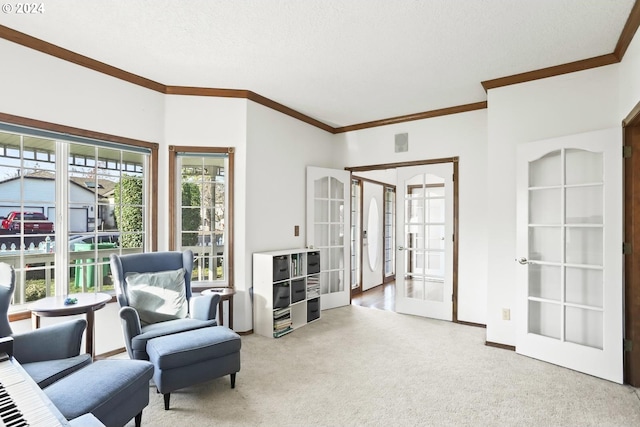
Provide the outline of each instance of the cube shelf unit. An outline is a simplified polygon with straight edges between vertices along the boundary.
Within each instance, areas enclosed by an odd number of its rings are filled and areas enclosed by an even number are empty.
[[[305,248],[257,253],[253,253],[253,280],[254,332],[267,337],[277,338],[320,318],[320,252],[316,249],[308,249]]]

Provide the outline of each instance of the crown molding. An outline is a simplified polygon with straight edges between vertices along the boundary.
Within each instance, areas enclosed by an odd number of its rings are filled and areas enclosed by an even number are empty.
[[[336,131],[334,127],[305,115],[282,104],[276,102],[258,94],[250,91],[248,99],[249,99],[266,107],[270,108],[319,128],[335,135]]]
[[[2,25],[0,25],[0,38],[4,39],[78,65],[151,90],[165,94],[238,98],[247,99],[295,118],[330,133],[334,134],[436,117],[487,108],[487,101],[434,110],[340,127],[334,127],[249,90],[226,89],[180,86],[168,86],[104,63]],[[536,80],[617,63],[621,61],[640,24],[640,0],[636,0],[633,6],[613,53],[583,60],[481,82],[485,91],[499,87]]]
[[[522,73],[485,81],[482,82],[482,86],[486,91],[500,87],[532,81],[561,75],[612,64],[620,62],[614,53],[609,54],[555,66]]]
[[[640,25],[640,0],[636,0],[623,29],[613,53],[621,61],[626,51],[637,31]]]
[[[486,92],[490,89],[537,80],[569,73],[576,72],[612,64],[620,62],[623,58],[626,51],[637,31],[640,25],[640,0],[636,0],[633,6],[613,52],[608,54],[564,64],[499,78],[483,81],[482,84]]]
[[[485,101],[445,108],[391,118],[374,121],[358,124],[342,127],[335,128],[335,133],[341,133],[375,127],[431,118],[447,115],[455,114],[483,109],[487,108],[487,102]]]
[[[167,86],[165,93],[173,95],[204,96],[215,97],[242,98],[247,99],[287,115],[331,133],[335,133],[335,128],[277,102],[248,90],[209,88],[196,87],[176,86]]]
[[[176,86],[166,86],[164,93],[171,95],[201,96],[210,97],[242,98],[248,98],[249,91],[246,90],[230,89],[208,88],[200,87]]]
[[[58,46],[2,25],[0,25],[0,37],[7,40],[23,46],[58,58],[81,66],[128,82],[143,87],[159,92],[164,93],[166,87],[162,84],[93,59]]]

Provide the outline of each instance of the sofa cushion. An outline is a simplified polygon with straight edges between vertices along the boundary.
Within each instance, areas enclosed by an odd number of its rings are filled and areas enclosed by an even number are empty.
[[[150,273],[128,273],[125,278],[127,285],[127,294],[129,305],[137,310],[142,325],[152,324],[169,320],[184,318],[188,316],[188,306],[186,296],[184,269],[181,269]]]
[[[171,369],[195,364],[204,360],[216,359],[231,354],[240,352],[241,340],[239,335],[225,326],[218,326],[189,331],[178,334],[159,337],[147,342],[147,352],[154,365],[161,369]]]
[[[25,363],[22,366],[32,379],[42,388],[49,386],[58,380],[92,363],[90,354],[80,354],[80,355],[63,359],[50,360],[37,362]]]

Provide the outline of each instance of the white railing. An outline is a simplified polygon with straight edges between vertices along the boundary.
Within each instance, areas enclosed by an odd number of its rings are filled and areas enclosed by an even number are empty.
[[[44,275],[44,283],[46,296],[50,296],[51,290],[53,266],[55,262],[55,252],[48,251],[42,244],[37,247],[33,244],[22,251],[16,249],[14,244],[8,250],[4,244],[0,246],[0,261],[14,266],[17,271],[16,289],[14,293],[14,304],[24,303],[26,287],[28,283],[26,276],[28,272],[42,271]],[[107,267],[110,254],[114,253],[123,255],[143,252],[142,248],[109,248],[84,251],[69,251],[68,258],[70,263],[69,268],[76,268],[75,274],[83,275],[81,280],[75,279],[79,286],[76,291],[70,283],[67,289],[76,292],[86,292],[93,288],[97,291],[102,290],[104,283],[104,274],[100,274],[102,268]],[[87,275],[93,266],[93,277],[91,280]],[[68,281],[70,274],[62,280]],[[38,265],[30,269],[30,265]],[[25,275],[21,275],[20,271],[24,271]],[[90,282],[94,285],[89,286]]]

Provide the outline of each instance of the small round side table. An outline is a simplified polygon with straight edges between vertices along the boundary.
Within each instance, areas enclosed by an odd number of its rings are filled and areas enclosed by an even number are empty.
[[[28,306],[31,312],[33,329],[38,329],[40,326],[40,317],[55,317],[82,314],[86,315],[87,322],[86,337],[86,352],[94,358],[94,312],[102,308],[112,299],[111,295],[103,293],[77,293],[68,295],[69,298],[76,298],[77,302],[75,304],[65,305],[66,296],[57,296],[47,297],[36,301]]]

